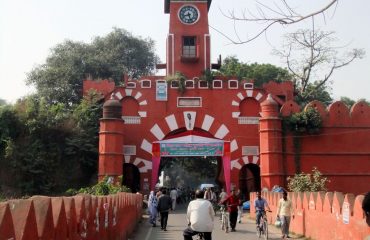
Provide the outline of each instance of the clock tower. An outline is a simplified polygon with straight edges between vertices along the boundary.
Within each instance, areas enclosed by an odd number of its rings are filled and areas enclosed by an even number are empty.
[[[181,72],[189,79],[201,76],[206,69],[211,69],[210,56],[210,39],[208,21],[208,13],[212,0],[192,0],[188,1],[180,0],[165,0],[165,13],[170,14],[170,18],[169,31],[167,39],[167,46],[166,67],[167,75],[172,75],[177,72]]]

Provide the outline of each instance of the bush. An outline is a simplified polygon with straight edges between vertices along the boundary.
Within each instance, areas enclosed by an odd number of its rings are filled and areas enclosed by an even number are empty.
[[[327,189],[326,184],[330,181],[325,177],[323,177],[320,171],[315,167],[314,167],[312,171],[312,174],[306,173],[295,174],[295,176],[291,178],[292,177],[288,177],[288,189],[293,192],[312,192],[323,191],[327,191]]]
[[[291,131],[299,133],[317,133],[320,129],[322,125],[322,120],[320,115],[318,111],[314,108],[309,107],[307,110],[302,112],[296,113],[288,117],[284,120],[284,122]]]
[[[74,189],[67,189],[66,194],[71,196],[74,195],[81,193],[94,195],[99,196],[105,195],[114,194],[121,192],[131,192],[131,190],[127,187],[123,185],[121,185],[122,181],[122,176],[119,177],[117,182],[113,184],[111,179],[107,176],[105,176],[103,180],[99,182],[95,185],[90,187],[82,188],[78,190]]]

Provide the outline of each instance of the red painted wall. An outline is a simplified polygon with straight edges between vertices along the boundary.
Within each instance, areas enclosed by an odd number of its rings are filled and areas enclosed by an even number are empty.
[[[290,231],[317,240],[325,240],[329,239],[344,240],[350,239],[357,240],[368,239],[365,237],[370,237],[370,228],[367,226],[361,205],[364,197],[363,195],[354,196],[353,194],[344,194],[340,192],[311,192],[313,193],[306,192],[304,193],[289,193],[288,196],[293,202],[295,218],[291,220]],[[262,196],[267,200],[273,213],[267,213],[269,223],[273,224],[276,219],[278,202],[281,197],[279,193],[263,192]],[[254,201],[256,197],[254,192],[251,196],[251,218],[255,218]]]
[[[142,194],[120,193],[115,195],[103,196],[79,195],[72,197],[53,197],[35,196],[26,200],[13,200],[6,202],[0,203],[0,239],[34,240],[41,239],[48,239],[61,240],[68,239],[72,240],[83,239],[128,239],[128,235],[131,234],[141,218],[142,206]]]
[[[370,108],[366,103],[362,102],[356,103],[350,111],[342,102],[336,102],[326,108],[319,102],[316,101],[308,105],[316,108],[321,112],[321,116],[323,120],[323,127],[318,134],[305,134],[300,139],[301,144],[300,157],[301,171],[306,172],[310,172],[315,165],[323,174],[329,178],[330,182],[328,186],[329,190],[336,191],[351,192],[358,194],[369,191],[370,173]],[[285,162],[287,170],[287,175],[293,175],[295,172],[294,151],[292,135],[287,135],[286,157]]]

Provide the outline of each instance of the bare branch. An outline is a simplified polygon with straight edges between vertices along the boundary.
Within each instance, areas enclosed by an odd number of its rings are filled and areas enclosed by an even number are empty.
[[[249,9],[243,11],[240,17],[236,15],[234,11],[230,12],[230,10],[227,15],[221,10],[220,10],[223,15],[228,18],[235,22],[239,21],[248,22],[255,22],[262,23],[263,27],[257,32],[250,37],[244,40],[239,38],[237,34],[237,40],[234,40],[230,37],[226,37],[226,35],[219,30],[217,30],[221,35],[225,37],[229,40],[234,44],[244,44],[253,41],[264,33],[268,31],[269,28],[276,24],[285,25],[291,25],[313,17],[322,14],[325,21],[325,12],[333,6],[338,4],[339,0],[332,0],[328,3],[319,9],[310,13],[306,14],[301,14],[296,11],[288,4],[286,0],[281,0],[281,6],[274,2],[273,7],[270,6],[257,0],[256,3],[256,14]],[[248,12],[248,15],[245,13]]]

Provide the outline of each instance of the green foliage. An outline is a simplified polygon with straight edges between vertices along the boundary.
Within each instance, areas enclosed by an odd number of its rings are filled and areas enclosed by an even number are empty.
[[[325,85],[317,86],[319,84],[316,82],[314,83],[309,83],[306,88],[305,92],[300,92],[296,95],[295,100],[299,105],[304,106],[308,104],[310,102],[314,100],[317,100],[328,106],[329,105],[333,102],[333,100],[328,90],[328,86]]]
[[[304,173],[295,174],[294,177],[288,177],[288,188],[290,191],[297,192],[309,192],[326,191],[327,189],[326,185],[330,181],[325,177],[323,177],[320,171],[315,167],[314,167],[312,171],[312,174],[306,173],[308,174]]]
[[[0,98],[0,106],[5,105],[8,103],[3,99]]]
[[[320,115],[318,111],[314,108],[309,107],[304,111],[297,113],[294,114],[286,118],[284,118],[284,125],[290,130],[297,133],[317,133],[321,128],[322,124],[322,120]]]
[[[254,79],[254,85],[261,88],[263,84],[271,81],[280,82],[292,79],[287,70],[270,64],[263,64],[255,63],[249,64],[241,62],[234,56],[224,58],[224,62],[220,70],[221,75],[232,77],[236,77],[240,80],[247,79],[245,80]]]
[[[187,78],[184,74],[180,72],[177,72],[173,75],[169,75],[165,77],[166,81],[170,83],[175,80],[176,81],[178,81],[178,92],[182,94],[186,91],[185,82],[185,81]]]
[[[198,185],[201,181],[213,180],[214,181],[217,175],[218,165],[218,161],[217,157],[205,157],[207,158],[199,157],[166,157],[161,159],[160,169],[159,172],[164,171],[170,177],[171,181],[170,186],[177,186],[179,179],[183,179],[188,186],[194,184]]]
[[[82,188],[78,190],[72,189],[68,189],[65,194],[71,195],[75,195],[81,193],[94,195],[99,196],[105,195],[114,194],[121,192],[131,192],[131,190],[125,186],[121,185],[122,181],[122,176],[120,176],[118,180],[119,181],[114,184],[112,182],[106,175],[103,180],[94,185],[90,187]]]
[[[71,117],[76,126],[73,130],[73,134],[66,139],[66,147],[65,151],[67,156],[73,159],[77,159],[85,175],[89,178],[96,172],[97,166],[98,152],[99,120],[102,116],[102,104],[100,95],[94,91],[90,91],[84,98],[80,104],[74,110]]]
[[[363,101],[369,105],[370,107],[370,102],[365,99],[360,99],[357,101],[354,100],[347,97],[341,97],[340,100],[341,101],[349,108],[351,108],[356,102]]]
[[[134,36],[130,33],[122,29],[115,28],[112,32],[103,37],[97,37],[89,44],[67,40],[63,43],[59,44],[52,49],[50,54],[45,63],[34,68],[27,76],[27,83],[35,86],[39,95],[45,98],[48,103],[64,103],[66,107],[79,103],[82,95],[81,92],[84,78],[88,75],[94,78],[113,79],[117,85],[121,83],[122,78],[125,73],[134,78],[150,74],[154,69],[158,58],[154,52],[154,42],[149,39],[144,39]]]
[[[212,88],[212,83],[214,79],[214,75],[215,73],[208,68],[203,72],[203,76],[202,74],[201,79],[206,81],[208,84],[209,88]]]

